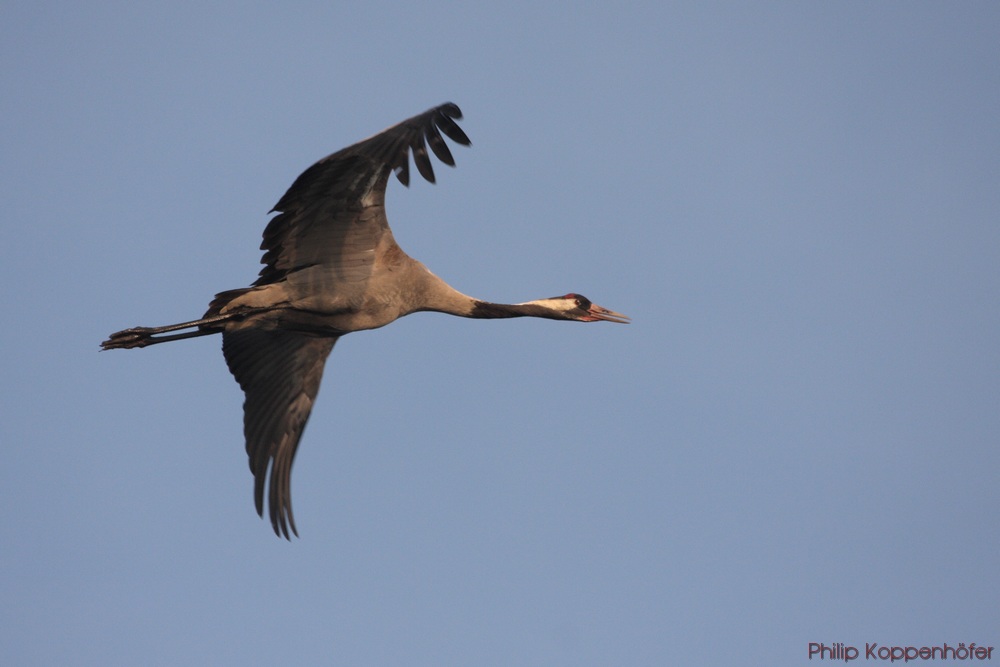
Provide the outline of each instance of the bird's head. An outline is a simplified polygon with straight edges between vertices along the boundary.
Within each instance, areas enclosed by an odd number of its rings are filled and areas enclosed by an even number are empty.
[[[620,323],[630,323],[630,317],[604,308],[595,304],[585,297],[574,293],[570,293],[565,295],[528,302],[549,311],[549,316],[555,319],[564,319],[583,322],[606,321]]]

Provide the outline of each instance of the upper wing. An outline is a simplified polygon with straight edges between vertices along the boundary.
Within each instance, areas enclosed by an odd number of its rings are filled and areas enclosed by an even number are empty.
[[[223,332],[223,352],[230,370],[245,393],[244,412],[244,429],[250,468],[255,478],[254,497],[258,514],[263,515],[264,488],[270,466],[269,495],[269,515],[276,534],[289,538],[289,530],[297,535],[291,507],[290,474],[296,450],[318,392],[325,362],[337,339],[311,336],[280,330],[248,328]]]
[[[454,160],[441,132],[460,145],[471,145],[470,140],[454,121],[462,117],[459,106],[447,103],[406,120],[362,141],[323,158],[301,174],[272,210],[280,213],[265,228],[261,249],[265,251],[261,261],[265,264],[255,285],[277,282],[292,273],[310,267],[321,266],[333,283],[364,281],[371,274],[376,244],[389,227],[384,212],[384,197],[389,175],[393,170],[404,185],[409,183],[409,155],[411,151],[419,173],[428,181],[435,182],[427,145],[442,162],[454,167]]]

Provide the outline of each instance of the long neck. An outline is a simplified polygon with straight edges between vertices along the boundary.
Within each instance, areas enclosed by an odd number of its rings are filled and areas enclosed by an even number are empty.
[[[450,299],[447,307],[435,308],[435,310],[463,317],[478,319],[501,319],[523,317],[534,317],[561,320],[568,319],[562,311],[546,303],[550,300],[533,301],[516,304],[506,304],[489,302],[476,299],[463,295]]]
[[[472,318],[491,319],[523,317],[538,317],[552,319],[565,319],[558,311],[534,302],[530,302],[519,304],[502,304],[473,300],[471,311],[464,316]]]
[[[484,301],[466,295],[456,290],[421,265],[422,272],[418,276],[422,284],[422,295],[419,300],[423,302],[418,310],[441,312],[467,318],[484,319],[496,319],[522,317],[539,317],[553,319],[567,319],[560,310],[549,304],[550,300],[546,299],[516,304],[503,304]]]

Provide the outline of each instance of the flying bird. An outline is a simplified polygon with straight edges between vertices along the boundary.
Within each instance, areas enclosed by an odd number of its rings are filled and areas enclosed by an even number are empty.
[[[244,392],[244,430],[249,466],[254,476],[254,497],[257,513],[263,518],[265,484],[268,488],[269,515],[275,533],[288,539],[297,532],[291,507],[290,474],[296,450],[317,395],[326,359],[339,338],[348,333],[378,328],[413,312],[433,311],[469,318],[535,317],[582,322],[603,321],[629,323],[629,317],[598,306],[578,293],[513,304],[490,303],[458,292],[403,251],[394,240],[384,208],[386,190],[391,173],[406,187],[409,183],[409,154],[422,178],[434,184],[435,178],[427,146],[441,162],[454,167],[454,159],[442,133],[458,145],[471,146],[471,141],[455,121],[463,118],[458,106],[446,102],[320,160],[301,174],[273,208],[274,216],[263,231],[261,271],[252,286],[218,293],[201,319],[159,327],[136,327],[116,332],[101,344],[103,349],[138,348],[159,343],[221,333],[223,353],[229,369]]]

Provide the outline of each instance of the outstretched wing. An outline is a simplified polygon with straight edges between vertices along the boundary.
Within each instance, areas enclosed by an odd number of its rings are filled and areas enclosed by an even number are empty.
[[[318,337],[280,330],[248,328],[223,332],[223,352],[230,370],[245,393],[244,412],[244,428],[249,465],[255,478],[254,497],[258,514],[263,516],[264,489],[269,467],[269,515],[275,534],[289,538],[289,530],[297,535],[291,507],[290,474],[297,447],[316,398],[326,359],[338,338]]]
[[[389,230],[384,210],[384,195],[391,171],[406,186],[409,182],[409,156],[411,152],[419,173],[431,183],[435,180],[427,145],[442,162],[453,167],[455,162],[442,134],[459,144],[468,146],[472,143],[454,120],[462,118],[458,105],[446,103],[395,125],[371,137],[323,158],[301,174],[272,210],[278,212],[265,229],[261,249],[265,251],[261,261],[264,265],[255,286],[283,280],[298,271],[319,267],[323,274],[321,283],[328,285],[363,282],[371,273],[379,240]],[[314,274],[307,282],[317,282]]]

